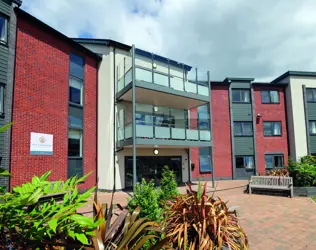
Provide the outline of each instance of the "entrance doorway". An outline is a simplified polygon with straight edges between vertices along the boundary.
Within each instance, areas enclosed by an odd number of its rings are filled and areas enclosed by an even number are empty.
[[[235,167],[236,165],[235,172],[235,178],[238,179],[246,179],[255,174],[255,168],[254,157],[252,156],[235,156]]]
[[[141,182],[143,177],[146,181],[154,180],[155,185],[159,185],[162,177],[162,173],[164,166],[168,166],[168,168],[174,172],[177,183],[182,183],[182,156],[136,156],[136,166],[137,182]],[[125,156],[125,188],[133,187],[133,156]]]

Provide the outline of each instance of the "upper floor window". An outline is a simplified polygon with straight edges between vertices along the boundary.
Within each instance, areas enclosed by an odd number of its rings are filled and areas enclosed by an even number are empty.
[[[309,121],[309,134],[312,135],[316,135],[316,121]]]
[[[253,129],[252,122],[234,122],[234,135],[237,136],[252,136],[253,134]]]
[[[314,88],[307,88],[306,90],[306,94],[307,102],[316,102],[316,89]]]
[[[8,31],[7,33],[8,29],[8,19],[3,16],[0,16],[0,42],[3,43],[7,43]]]
[[[254,157],[252,156],[235,156],[235,160],[236,168],[241,169],[239,168],[252,169],[254,168]]]
[[[279,168],[285,167],[284,166],[284,156],[282,155],[276,155],[270,154],[272,155],[265,155],[265,163],[266,169]]]
[[[250,90],[246,89],[233,89],[232,92],[232,102],[239,103],[250,103]]]
[[[69,83],[69,101],[76,104],[83,105],[83,81],[74,77],[70,76]]]
[[[203,130],[205,130],[209,129],[209,118],[208,105],[202,105],[204,106],[199,106],[198,109],[198,120],[199,128]]]
[[[264,136],[281,136],[282,132],[281,126],[281,122],[263,122],[264,132]]]
[[[84,59],[81,57],[75,54],[71,53],[70,56],[70,73],[71,75],[81,79],[85,78],[84,77]]]
[[[261,99],[263,104],[274,103],[280,103],[279,96],[279,92],[276,90],[263,90],[265,91],[261,91]]]

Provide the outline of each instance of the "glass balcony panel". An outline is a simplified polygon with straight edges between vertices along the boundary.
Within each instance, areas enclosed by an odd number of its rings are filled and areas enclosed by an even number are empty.
[[[170,128],[168,127],[159,127],[155,126],[155,138],[166,139],[170,139]]]
[[[124,140],[124,129],[126,128],[118,128],[117,133],[118,133],[117,136],[117,140],[119,141]]]
[[[198,94],[206,96],[209,96],[209,92],[210,92],[208,87],[200,85],[198,85]]]
[[[185,129],[183,128],[172,128],[171,135],[172,135],[172,139],[180,139],[185,140]]]
[[[198,130],[191,129],[187,129],[187,140],[198,140],[199,138]]]
[[[124,78],[123,77],[118,80],[117,92],[121,91],[124,87]]]
[[[170,87],[177,90],[184,91],[184,89],[183,78],[175,77],[176,76],[171,76],[170,79]]]
[[[210,141],[211,137],[210,132],[209,130],[200,130],[200,140],[203,141]]]
[[[125,126],[125,139],[133,138],[132,137],[132,124],[129,124]]]
[[[139,81],[143,81],[147,82],[152,83],[152,72],[151,70],[147,70],[139,68],[136,68],[135,72],[136,76],[135,74],[135,79]]]
[[[153,126],[151,125],[152,126],[146,125],[136,125],[136,136],[139,138],[153,138]]]
[[[152,69],[152,58],[150,58],[138,55],[137,53],[135,56],[135,63],[136,67],[140,67],[146,69],[148,69],[151,73]]]
[[[125,75],[125,84],[123,85],[127,86],[131,81],[132,83],[132,70],[130,69]]]
[[[193,93],[197,93],[197,89],[196,84],[195,82],[187,81],[186,80],[185,87],[186,92]]]
[[[169,82],[168,75],[166,75],[155,72],[154,75],[154,83],[160,85],[167,87],[169,86]]]

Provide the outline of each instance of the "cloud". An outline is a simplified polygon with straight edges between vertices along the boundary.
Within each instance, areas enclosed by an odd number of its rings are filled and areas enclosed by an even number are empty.
[[[242,0],[109,0],[56,0],[52,1],[42,0],[24,0],[22,7],[33,15],[69,36],[74,37],[85,34],[97,38],[110,38],[128,44],[134,44],[138,47],[210,71],[212,79],[221,80],[228,76],[233,77],[253,77],[257,79],[271,80],[288,70],[316,71],[316,57],[312,55],[316,50],[316,1],[312,0],[277,0],[256,1]]]

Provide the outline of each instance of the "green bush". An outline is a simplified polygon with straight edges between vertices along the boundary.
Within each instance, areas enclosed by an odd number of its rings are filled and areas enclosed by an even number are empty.
[[[141,211],[139,216],[143,218],[145,217],[149,219],[149,220],[160,221],[161,219],[162,214],[162,210],[159,206],[159,199],[161,195],[161,191],[160,189],[155,187],[154,184],[153,180],[147,183],[144,178],[143,180],[142,178],[142,183],[136,183],[134,187],[134,193],[132,199],[128,199],[128,209],[131,211],[135,210],[138,206],[140,207],[140,211]]]
[[[165,166],[163,170],[161,182],[160,184],[161,188],[161,199],[162,201],[166,201],[172,199],[179,194],[176,179],[175,181],[175,176],[174,172],[167,167]]]
[[[311,155],[308,155],[301,158],[301,163],[303,164],[316,165],[316,157]]]
[[[305,164],[299,164],[296,168],[296,172],[294,184],[298,186],[305,187],[316,186],[316,165],[312,165],[304,163]]]

